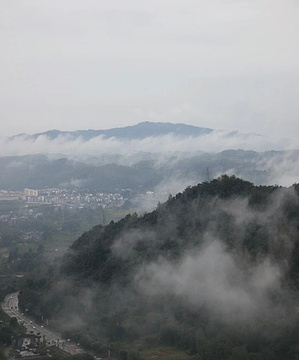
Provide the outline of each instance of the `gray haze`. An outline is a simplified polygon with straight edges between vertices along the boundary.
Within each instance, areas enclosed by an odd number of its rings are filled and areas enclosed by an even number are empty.
[[[247,198],[227,199],[213,198],[209,211],[197,217],[195,209],[199,210],[197,200],[190,206],[190,218],[208,220],[208,225],[204,233],[193,233],[193,240],[185,238],[190,245],[187,249],[182,244],[180,256],[175,260],[162,252],[156,260],[143,260],[136,269],[131,282],[125,284],[125,288],[116,282],[109,288],[109,304],[114,301],[119,312],[122,306],[134,303],[137,308],[151,302],[160,301],[162,296],[168,296],[175,301],[180,301],[190,309],[205,308],[211,314],[216,314],[229,323],[249,323],[261,318],[268,323],[281,327],[280,319],[282,315],[291,323],[293,319],[287,317],[287,312],[295,311],[296,304],[285,282],[285,277],[291,263],[293,247],[297,240],[296,224],[289,222],[284,206],[292,204],[298,206],[298,196],[292,187],[288,189],[279,189],[273,193],[266,208],[262,211],[250,207]],[[134,267],[134,258],[136,261],[136,246],[145,240],[155,247],[161,245],[161,234],[155,229],[136,228],[119,232],[110,248],[116,257],[129,262]],[[95,286],[92,290],[84,288],[75,296],[70,295],[68,303],[69,311],[64,311],[63,318],[72,320],[65,321],[62,326],[67,327],[81,326],[86,320],[89,310],[92,316],[104,305],[99,302],[97,292],[108,291]],[[260,226],[267,235],[267,245],[269,249],[265,255],[259,246],[255,256],[242,246],[247,238],[250,224]],[[167,213],[167,220],[160,229],[164,235],[176,242],[180,242],[177,231],[178,218],[182,213]],[[232,218],[231,239],[234,245],[230,248],[227,244],[222,228],[215,225],[224,214]],[[72,284],[66,280],[53,285],[53,290],[49,296],[60,296],[60,293],[72,288]],[[86,314],[82,315],[78,310],[86,301]],[[164,322],[172,321],[172,315],[166,311]],[[273,336],[277,336],[273,327]],[[196,245],[195,236],[199,240]],[[92,297],[95,302],[91,304]],[[151,317],[153,323],[156,319]]]
[[[182,258],[179,264],[173,264],[163,259],[156,263],[152,263],[143,269],[141,273],[136,276],[137,284],[141,287],[142,291],[151,296],[163,293],[170,293],[183,299],[191,305],[201,306],[206,303],[213,311],[218,311],[227,317],[227,319],[231,318],[234,314],[242,312],[243,316],[250,317],[261,311],[265,311],[269,305],[267,295],[270,290],[279,289],[280,285],[280,271],[277,264],[272,264],[268,259],[264,260],[252,269],[249,274],[236,263],[233,256],[225,251],[223,244],[218,240],[210,238],[203,249],[194,249]]]
[[[299,49],[297,45],[299,30],[299,6],[297,1],[291,0],[220,0],[201,1],[164,0],[140,1],[64,0],[38,1],[1,0],[0,23],[1,66],[0,103],[1,135],[6,136],[24,132],[33,133],[55,128],[63,130],[88,129],[99,129],[136,124],[141,121],[179,122],[225,130],[232,129],[244,132],[253,132],[280,138],[290,138],[290,146],[299,148],[297,137],[299,122],[299,104],[297,97],[299,86]]]
[[[154,297],[163,294],[170,294],[183,300],[191,306],[198,306],[207,305],[209,309],[224,316],[224,319],[231,321],[238,320],[248,320],[261,315],[265,317],[273,318],[276,310],[271,302],[271,292],[284,292],[282,285],[284,274],[288,268],[296,236],[294,227],[288,225],[284,209],[285,204],[290,203],[298,204],[298,197],[293,188],[277,190],[272,197],[265,211],[256,211],[248,206],[248,199],[240,199],[226,200],[214,199],[209,216],[210,226],[204,236],[203,244],[186,251],[176,263],[161,256],[157,261],[141,265],[139,272],[135,275],[135,284],[140,291],[150,297]],[[268,245],[270,250],[267,256],[261,254],[253,263],[248,253],[240,251],[248,233],[248,224],[258,223],[269,235]],[[219,217],[219,211],[232,216],[234,225],[233,249],[229,250],[215,226],[215,218]],[[131,256],[132,247],[137,243],[141,234],[137,231],[126,235],[114,244],[114,252],[127,258]],[[175,217],[168,222],[169,229],[176,227],[177,222]],[[149,239],[154,239],[153,233],[149,233]],[[285,311],[282,307],[279,311]],[[276,259],[281,257],[280,262]],[[144,236],[148,236],[145,231]]]
[[[211,179],[220,176],[224,173],[237,176],[252,181],[257,185],[261,184],[289,186],[298,182],[299,174],[298,151],[289,151],[265,154],[267,150],[283,150],[294,147],[295,143],[289,142],[284,139],[275,140],[270,137],[257,135],[252,133],[244,133],[221,131],[215,131],[211,133],[196,137],[185,137],[175,136],[171,134],[163,136],[148,137],[143,139],[122,139],[114,137],[106,138],[99,136],[86,141],[79,137],[74,139],[65,134],[52,140],[45,136],[40,136],[35,139],[25,136],[19,136],[11,138],[0,138],[1,156],[18,156],[32,154],[47,154],[50,159],[65,157],[75,160],[100,165],[111,163],[128,166],[134,165],[140,161],[150,159],[154,160],[157,168],[166,168],[170,169],[183,159],[202,155],[206,153],[219,153],[227,149],[234,149],[253,150],[261,152],[261,157],[248,165],[263,174],[267,173],[267,177],[255,178],[245,166],[242,170],[230,166],[228,161],[227,168],[211,173]],[[183,190],[189,185],[194,185],[206,179],[206,174],[202,173],[201,179],[193,174],[179,172],[165,177],[155,189],[155,193],[166,194],[175,194]],[[72,179],[72,186],[79,186],[84,179]],[[15,167],[22,165],[22,160],[9,163]],[[145,204],[145,209],[150,210],[153,205]],[[213,158],[206,165],[213,167]],[[163,194],[161,201],[167,200]],[[62,187],[68,184],[61,184]]]

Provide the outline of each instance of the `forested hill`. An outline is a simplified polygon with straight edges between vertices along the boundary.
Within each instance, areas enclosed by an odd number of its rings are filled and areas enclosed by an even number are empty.
[[[107,227],[97,226],[76,240],[64,258],[58,274],[52,269],[52,276],[32,276],[25,283],[20,296],[20,306],[26,308],[34,301],[33,315],[49,317],[52,324],[64,327],[66,335],[81,343],[100,352],[109,344],[119,352],[138,340],[140,357],[144,356],[146,349],[160,345],[179,347],[199,359],[297,359],[299,339],[298,310],[299,238],[299,187],[295,185],[289,188],[258,186],[235,177],[222,176],[218,179],[191,187],[173,197],[163,204],[159,204],[156,210],[143,216],[129,215],[117,223],[111,222]]]
[[[299,214],[299,200],[296,195],[299,187],[295,186],[289,189],[285,189],[271,186],[267,187],[263,186],[255,187],[252,183],[233,177],[223,176],[222,178],[187,188],[184,192],[172,197],[164,204],[160,204],[156,210],[143,216],[139,217],[135,214],[127,216],[119,222],[111,224],[105,227],[96,227],[79,238],[73,245],[70,252],[66,257],[62,269],[63,273],[81,278],[91,278],[102,283],[110,284],[122,278],[126,279],[128,274],[135,274],[137,263],[151,262],[165,256],[168,260],[178,260],[189,249],[214,241],[221,241],[225,249],[229,250],[246,252],[249,262],[255,262],[264,256],[269,256],[284,265],[292,277],[295,263],[291,255],[292,245],[296,243],[296,236],[291,232],[297,229],[292,222],[299,220],[295,217]],[[277,197],[282,198],[281,203],[277,203]]]

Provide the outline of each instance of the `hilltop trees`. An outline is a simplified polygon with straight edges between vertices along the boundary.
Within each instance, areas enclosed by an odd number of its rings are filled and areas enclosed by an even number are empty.
[[[138,339],[145,347],[157,345],[177,346],[202,359],[273,359],[296,359],[299,328],[295,310],[298,285],[299,198],[296,186],[287,189],[276,186],[255,186],[251,183],[234,177],[223,176],[219,179],[189,187],[183,192],[171,197],[154,211],[140,216],[133,214],[106,226],[97,226],[77,239],[64,257],[59,271],[40,284],[37,279],[22,290],[20,304],[25,307],[28,302],[36,301],[38,311],[51,304],[47,310],[54,325],[64,326],[65,334],[92,348],[100,339],[102,346],[131,343]]]

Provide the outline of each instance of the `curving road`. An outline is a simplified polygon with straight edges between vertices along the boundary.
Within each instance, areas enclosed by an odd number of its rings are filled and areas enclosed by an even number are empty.
[[[36,324],[29,318],[19,311],[18,304],[18,291],[7,295],[2,303],[2,308],[5,313],[10,317],[16,317],[19,323],[21,323],[26,329],[28,334],[29,333],[43,336],[46,342],[47,346],[56,346],[66,352],[72,354],[76,354],[84,351],[73,343],[70,342],[70,338],[66,340],[61,338],[61,335],[49,329],[42,326]]]

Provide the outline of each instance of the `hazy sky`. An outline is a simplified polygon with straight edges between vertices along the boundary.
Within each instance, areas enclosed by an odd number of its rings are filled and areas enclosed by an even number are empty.
[[[0,0],[0,22],[1,68],[0,95],[1,137],[23,132],[33,133],[55,128],[62,130],[89,129],[100,129],[130,125],[143,121],[179,122],[218,129],[233,129],[245,132],[267,133],[296,139],[296,133],[299,129],[299,20],[299,0],[104,0]]]

